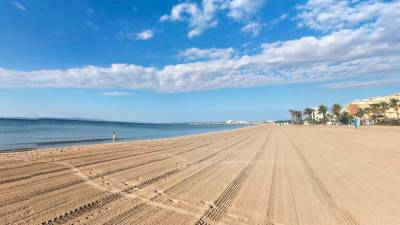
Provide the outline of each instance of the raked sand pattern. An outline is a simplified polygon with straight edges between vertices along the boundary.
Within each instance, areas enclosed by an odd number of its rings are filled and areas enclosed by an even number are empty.
[[[0,224],[142,224],[285,224],[346,225],[359,224],[382,225],[400,225],[400,127],[363,127],[358,130],[348,127],[297,127],[293,126],[281,127],[263,125],[229,131],[158,140],[96,145],[0,154]]]

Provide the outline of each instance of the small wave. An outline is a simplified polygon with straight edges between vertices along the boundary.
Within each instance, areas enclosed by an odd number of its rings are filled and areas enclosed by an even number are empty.
[[[28,147],[22,147],[20,148],[10,148],[0,149],[1,154],[2,153],[11,152],[18,152],[29,151],[37,149],[38,148]]]
[[[69,140],[47,141],[32,143],[20,143],[16,144],[16,146],[20,146],[22,147],[1,146],[0,144],[0,151],[2,152],[6,152],[25,151],[34,150],[40,148],[53,147],[60,146],[64,147],[65,146],[72,146],[75,144],[88,144],[101,143],[112,142],[111,138],[96,138],[92,139],[85,139]],[[117,141],[135,140],[137,138],[118,138]]]
[[[80,143],[98,142],[111,141],[111,139],[109,138],[98,138],[96,139],[88,139],[70,140],[52,141],[41,142],[37,142],[36,145],[39,146],[59,145],[69,144]]]

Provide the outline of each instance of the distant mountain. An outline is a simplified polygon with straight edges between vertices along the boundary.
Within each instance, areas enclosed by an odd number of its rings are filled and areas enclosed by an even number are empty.
[[[136,124],[178,124],[199,125],[212,125],[225,124],[225,122],[176,122],[166,123],[152,122],[132,121],[114,121],[99,119],[94,119],[79,117],[66,118],[54,117],[4,117],[0,117],[0,119],[11,120],[29,120],[33,121],[42,120],[66,121],[90,122],[114,123]]]

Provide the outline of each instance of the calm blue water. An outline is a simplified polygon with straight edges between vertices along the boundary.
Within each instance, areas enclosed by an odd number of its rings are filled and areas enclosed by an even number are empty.
[[[142,139],[150,139],[170,137],[231,129],[239,127],[236,125],[214,124],[191,124],[187,123],[179,124],[160,124],[138,123],[124,123],[114,122],[92,121],[54,119],[53,119],[0,119],[0,150],[22,149],[29,148],[40,148],[64,146],[84,144],[103,143],[111,142],[112,131],[116,131],[119,140],[122,141]]]

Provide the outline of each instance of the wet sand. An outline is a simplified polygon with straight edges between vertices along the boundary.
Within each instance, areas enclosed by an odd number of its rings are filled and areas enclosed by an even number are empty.
[[[158,140],[96,145],[20,152],[0,153],[0,224],[186,224],[314,224],[318,225],[343,224],[400,225],[400,127],[363,127],[359,130],[349,127],[294,126],[280,127],[266,125],[221,132]]]

